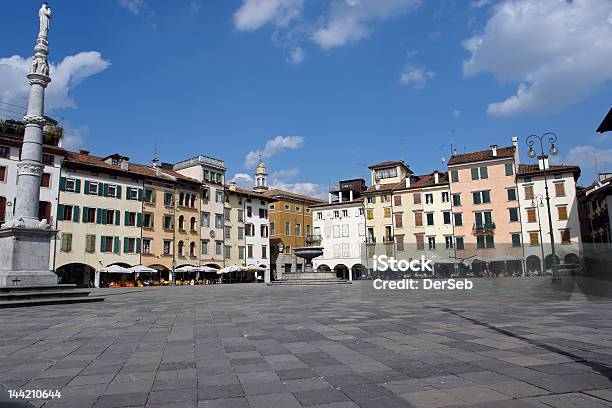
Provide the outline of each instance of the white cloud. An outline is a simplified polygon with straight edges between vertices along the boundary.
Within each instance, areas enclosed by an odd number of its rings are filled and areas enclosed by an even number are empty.
[[[401,84],[414,86],[416,89],[420,89],[424,87],[428,80],[435,76],[434,72],[430,71],[423,67],[417,66],[412,64],[408,64],[405,68],[403,72],[401,73],[399,81]]]
[[[270,176],[271,181],[272,180],[289,180],[295,178],[300,173],[300,169],[298,168],[293,168],[291,169],[281,170],[273,172]]]
[[[611,0],[575,0],[570,2],[566,0],[507,0],[493,6],[492,13],[482,33],[465,40],[463,45],[471,54],[469,59],[464,62],[464,74],[468,76],[484,72],[491,72],[499,82],[518,83],[517,93],[503,101],[492,103],[488,106],[488,114],[500,116],[510,116],[519,114],[555,112],[590,95],[612,78],[612,4]]]
[[[278,26],[284,27],[292,20],[300,17],[302,13],[304,0],[243,0],[241,7],[234,13],[234,24],[237,29],[241,31],[251,31],[256,30],[269,23],[272,23]]]
[[[144,0],[119,0],[118,2],[120,6],[128,10],[131,14],[136,15],[140,14],[140,13],[145,6],[145,4]]]
[[[83,147],[86,138],[89,132],[89,128],[85,125],[76,127],[70,122],[65,122],[63,129],[64,133],[63,140],[63,147],[67,150],[71,150],[75,151]]]
[[[254,179],[251,175],[244,173],[236,173],[229,182],[235,182],[238,186],[246,189],[250,189],[254,188],[255,184],[255,180]]]
[[[452,116],[455,118],[456,118],[460,117],[461,113],[461,111],[459,110],[455,110],[452,112]]]
[[[573,165],[578,165],[585,170],[593,169],[596,164],[600,171],[608,171],[612,170],[612,149],[599,148],[591,145],[579,145],[570,149],[563,162],[564,164]]]
[[[326,193],[324,187],[320,184],[309,182],[293,182],[293,180],[300,172],[300,168],[292,168],[275,171],[269,176],[268,187],[272,189],[279,189],[290,192],[323,198]],[[245,173],[236,173],[230,181],[236,182],[238,186],[247,189],[252,189],[255,185],[254,177]]]
[[[298,46],[292,48],[290,54],[288,58],[288,61],[294,64],[298,64],[302,62],[305,56],[305,54],[302,48]]]
[[[59,64],[51,64],[50,68],[52,81],[49,85],[46,92],[45,105],[47,111],[51,111],[64,108],[75,108],[76,104],[70,95],[70,91],[86,79],[105,70],[111,63],[103,58],[99,52],[91,51],[89,52],[82,52],[75,55],[65,57]],[[29,84],[25,76],[30,67],[31,59],[18,56],[14,56],[6,58],[0,58],[0,101],[22,106],[26,106],[29,93]]]
[[[244,167],[250,168],[255,166],[258,164],[260,155],[264,159],[269,158],[285,150],[294,150],[303,146],[304,137],[298,136],[278,136],[267,141],[264,148],[251,151],[246,155]]]
[[[312,34],[313,41],[327,49],[344,45],[350,42],[366,38],[371,32],[369,25],[373,22],[382,21],[401,16],[421,5],[421,0],[334,0],[331,4],[329,13],[324,19],[325,23]]]
[[[200,3],[197,1],[191,1],[188,7],[188,10],[190,13],[197,14],[200,12],[201,8]]]
[[[493,0],[474,0],[470,3],[470,7],[473,8],[482,8],[487,6],[493,3],[495,1]]]

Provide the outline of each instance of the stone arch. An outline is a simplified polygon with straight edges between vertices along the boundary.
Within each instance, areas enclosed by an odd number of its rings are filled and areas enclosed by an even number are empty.
[[[564,256],[564,263],[567,264],[579,264],[580,262],[579,258],[576,254],[572,253],[569,253]]]
[[[322,264],[318,266],[317,271],[318,272],[331,272],[331,268],[327,265],[326,264]]]
[[[352,277],[354,280],[365,279],[367,276],[367,268],[363,264],[359,263],[352,265],[351,269],[352,273]]]
[[[535,255],[531,255],[526,258],[526,268],[528,272],[537,272],[541,271],[541,261],[539,257]]]
[[[340,264],[336,264],[334,268],[334,272],[335,272],[337,277],[343,279],[348,279],[349,269],[345,264],[339,263]]]
[[[95,268],[87,264],[81,263],[68,263],[57,268],[55,273],[58,275],[58,282],[64,284],[75,284],[80,287],[93,287],[95,280]]]
[[[558,265],[560,260],[558,256],[556,255],[555,254],[554,258],[552,254],[550,254],[545,257],[545,268],[548,269],[552,269],[553,261]]]

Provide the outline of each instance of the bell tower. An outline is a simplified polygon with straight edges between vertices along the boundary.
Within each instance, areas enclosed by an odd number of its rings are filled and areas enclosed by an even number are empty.
[[[266,167],[260,155],[260,161],[256,168],[255,177],[255,185],[254,190],[258,192],[264,191],[268,189],[267,182],[267,177],[268,175],[266,171]]]

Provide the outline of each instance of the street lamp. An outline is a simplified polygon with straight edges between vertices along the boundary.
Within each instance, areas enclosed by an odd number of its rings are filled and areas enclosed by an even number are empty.
[[[544,198],[541,194],[539,194],[532,198],[531,204],[532,208],[536,208],[539,231],[539,236],[541,252],[542,259],[541,270],[543,274],[545,271],[545,261],[544,248],[542,232],[540,211],[539,208],[544,206],[543,202]]]
[[[551,245],[552,259],[552,283],[560,283],[562,279],[558,276],[557,263],[557,258],[555,250],[554,236],[551,211],[550,206],[550,198],[547,180],[547,172],[546,165],[543,163],[543,172],[545,187],[545,196],[547,207],[547,211],[549,226],[549,232]],[[541,135],[537,135],[533,134],[527,137],[526,142],[529,147],[528,156],[533,159],[537,156],[537,152],[533,147],[536,141],[539,141],[540,145],[540,154],[541,160],[544,160],[544,141],[547,140],[550,144],[549,153],[553,156],[558,154],[559,150],[555,144],[557,140],[557,135],[551,132],[548,132]]]

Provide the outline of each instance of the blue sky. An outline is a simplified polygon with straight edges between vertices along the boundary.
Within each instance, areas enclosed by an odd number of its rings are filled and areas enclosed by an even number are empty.
[[[172,0],[113,0],[94,2],[64,0],[49,2],[53,12],[50,39],[53,84],[49,91],[48,106],[54,115],[64,117],[70,148],[84,147],[99,155],[119,151],[137,162],[150,162],[156,145],[159,159],[171,163],[200,153],[225,159],[230,177],[247,184],[256,156],[263,154],[275,185],[303,193],[319,194],[339,178],[368,177],[367,163],[404,159],[417,174],[443,167],[440,158],[449,156],[451,141],[458,151],[484,149],[491,144],[508,145],[515,134],[525,154],[524,138],[531,133],[557,132],[563,161],[583,165],[583,185],[593,181],[595,158],[601,171],[612,170],[612,139],[594,133],[612,102],[612,2],[608,0],[510,0],[438,1],[400,0]],[[40,2],[32,0],[6,0],[3,5],[5,20],[0,29],[0,102],[26,105],[27,84],[23,75],[31,55],[38,25],[37,10]]]

